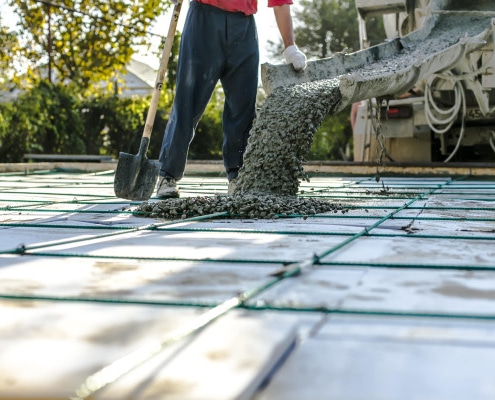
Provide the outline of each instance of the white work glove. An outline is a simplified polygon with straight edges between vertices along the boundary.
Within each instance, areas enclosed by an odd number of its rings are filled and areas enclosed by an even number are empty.
[[[300,51],[296,45],[291,45],[284,50],[283,54],[287,63],[293,65],[293,67],[296,71],[300,71],[306,68],[307,63],[305,54]]]

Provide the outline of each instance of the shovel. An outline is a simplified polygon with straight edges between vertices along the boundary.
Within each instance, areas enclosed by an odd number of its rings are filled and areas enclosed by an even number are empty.
[[[149,160],[146,156],[158,104],[160,92],[164,79],[173,43],[180,12],[183,0],[179,0],[175,6],[162,54],[158,73],[152,95],[151,103],[148,112],[139,150],[137,155],[133,155],[122,152],[120,152],[114,180],[114,191],[116,196],[120,198],[132,200],[148,200],[151,196],[154,190],[160,168],[160,163],[156,160]]]

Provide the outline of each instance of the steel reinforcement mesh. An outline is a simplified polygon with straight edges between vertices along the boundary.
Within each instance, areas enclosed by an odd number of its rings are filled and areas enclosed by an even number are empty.
[[[223,212],[177,220],[160,220],[143,217],[135,213],[139,204],[116,198],[113,193],[113,171],[90,173],[57,170],[25,174],[7,173],[0,175],[0,197],[2,244],[0,248],[0,273],[7,268],[21,268],[24,260],[36,259],[40,270],[62,258],[67,264],[68,278],[81,265],[98,260],[111,261],[140,268],[173,268],[174,264],[198,270],[205,279],[205,284],[220,289],[214,294],[159,295],[140,286],[139,291],[98,290],[93,294],[47,287],[37,290],[30,277],[18,278],[16,285],[0,283],[0,300],[11,302],[40,301],[72,303],[91,303],[134,304],[164,307],[193,307],[206,309],[193,324],[166,335],[155,350],[135,354],[130,368],[116,361],[112,374],[103,376],[98,371],[98,385],[84,388],[76,398],[85,398],[171,343],[195,332],[230,310],[240,307],[256,312],[261,310],[396,317],[495,320],[495,313],[484,310],[477,312],[459,311],[455,308],[405,309],[398,304],[383,308],[369,307],[340,307],[317,299],[298,302],[283,299],[284,281],[302,279],[317,271],[329,271],[338,282],[338,275],[357,268],[386,271],[461,271],[467,274],[482,272],[491,280],[495,277],[495,180],[491,178],[436,176],[422,178],[402,176],[316,176],[301,186],[300,195],[342,204],[347,212],[333,212],[320,215],[290,215],[285,218],[252,220],[238,219]],[[182,196],[226,195],[227,185],[223,177],[186,177],[180,184]],[[237,276],[235,282],[221,279],[228,272]],[[247,271],[254,271],[255,278],[246,276]],[[187,283],[181,282],[181,288],[187,287]],[[209,280],[209,272],[216,275]]]
[[[2,215],[0,226],[6,239],[10,231],[21,232],[25,229],[47,232],[54,230],[65,238],[42,243],[19,243],[15,246],[5,244],[0,251],[3,257],[37,256],[46,259],[53,257],[122,259],[160,261],[190,261],[207,263],[249,264],[254,263],[279,265],[289,271],[296,266],[330,267],[337,265],[387,268],[452,269],[494,271],[495,265],[475,264],[445,264],[431,259],[431,263],[411,263],[406,259],[377,263],[366,261],[332,261],[329,256],[363,237],[372,238],[407,238],[413,247],[415,240],[426,239],[430,242],[447,240],[454,247],[468,245],[472,241],[484,241],[491,247],[495,238],[495,180],[464,177],[421,178],[413,177],[356,177],[352,176],[330,177],[319,177],[301,187],[301,196],[317,198],[321,200],[340,203],[348,211],[344,213],[332,212],[319,215],[289,215],[285,218],[269,220],[278,222],[294,219],[306,220],[306,230],[291,230],[263,219],[254,220],[251,228],[244,223],[240,229],[206,224],[208,222],[236,218],[225,213],[218,213],[177,220],[162,220],[140,217],[137,207],[140,203],[116,198],[113,194],[113,171],[97,173],[76,173],[55,170],[26,174],[9,173],[0,175],[0,208]],[[50,249],[73,243],[93,242],[110,237],[137,234],[143,232],[198,232],[204,234],[220,232],[236,236],[234,234],[328,236],[340,237],[336,244],[304,261],[284,257],[283,251],[275,258],[199,258],[190,253],[181,258],[149,253],[134,256],[112,255],[96,255],[66,251],[51,252]],[[226,195],[227,184],[222,179],[194,177],[181,182],[182,193],[186,196]],[[316,220],[326,226],[359,226],[358,232],[344,232],[340,229],[311,230],[311,222]],[[388,221],[399,222],[394,232],[386,233],[378,229]],[[439,223],[432,233],[430,228],[415,228],[415,224],[428,221]],[[2,298],[15,298],[15,293],[2,293]],[[118,218],[114,221],[100,221],[110,216]],[[157,198],[151,198],[149,202],[159,202]]]

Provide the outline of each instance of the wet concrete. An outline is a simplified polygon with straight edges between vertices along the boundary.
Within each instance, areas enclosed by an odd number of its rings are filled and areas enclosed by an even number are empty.
[[[350,208],[337,202],[332,202],[315,199],[283,196],[247,194],[249,195],[219,196],[208,196],[161,200],[157,203],[149,202],[142,203],[135,211],[137,216],[170,219],[179,219],[216,213],[224,213],[226,218],[249,218],[260,219],[281,218],[294,215],[308,216],[328,212],[337,212],[346,213]]]

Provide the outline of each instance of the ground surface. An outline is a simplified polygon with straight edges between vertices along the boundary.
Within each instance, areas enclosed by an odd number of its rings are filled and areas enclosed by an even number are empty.
[[[463,177],[383,177],[377,183],[374,176],[315,176],[301,187],[304,195],[348,206],[349,212],[264,220],[236,219],[216,215],[169,222],[132,215],[137,205],[113,196],[113,171],[86,173],[48,171],[27,174],[7,172],[0,176],[0,321],[0,398],[67,398],[74,395],[86,378],[132,352],[146,362],[122,376],[123,369],[117,371],[115,383],[103,386],[92,398],[111,399],[235,399],[450,400],[495,399],[495,290],[495,179]],[[182,196],[226,195],[226,179],[192,175],[181,181]]]

